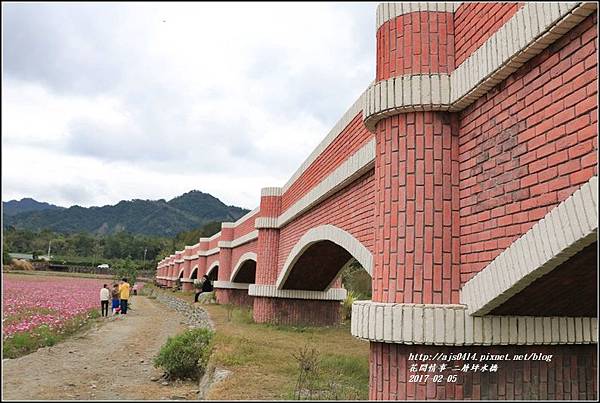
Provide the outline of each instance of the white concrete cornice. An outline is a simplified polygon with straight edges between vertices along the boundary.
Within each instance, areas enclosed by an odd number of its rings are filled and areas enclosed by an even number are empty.
[[[215,247],[215,248],[205,251],[200,251],[198,252],[198,256],[205,256],[203,257],[210,256],[216,254],[220,252],[220,248],[219,247]]]
[[[281,192],[285,193],[290,187],[310,166],[317,158],[337,137],[359,113],[361,113],[363,106],[363,98],[367,90],[364,90],[354,103],[344,114],[321,142],[300,166],[288,181],[283,187]]]
[[[568,198],[553,209],[527,232],[518,239],[464,285],[460,293],[460,302],[469,306],[468,313],[474,315],[485,315],[515,295],[540,277],[554,269],[585,247],[597,240],[598,218],[598,179],[595,175]]]
[[[175,260],[176,265],[177,264],[184,263],[185,260],[183,259],[177,259],[179,260]]]
[[[410,75],[395,77],[373,83],[366,91],[363,116],[365,124],[372,132],[379,120],[395,114],[417,110],[457,112],[465,108],[507,77],[529,60],[541,52],[547,47],[596,10],[598,4],[577,2],[563,3],[535,3],[531,2],[526,4],[497,31],[466,59],[450,74]]]
[[[597,318],[583,317],[544,317],[522,316],[493,316],[475,317],[468,315],[465,305],[440,305],[379,303],[370,301],[356,301],[352,306],[351,332],[354,336],[371,341],[415,345],[447,345],[458,346],[481,345],[531,345],[554,344],[597,344]]]
[[[343,162],[343,163],[307,193],[278,217],[260,217],[255,220],[255,228],[281,228],[298,216],[357,179],[374,166],[376,144],[375,139],[371,139],[360,149]]]
[[[376,29],[378,29],[386,22],[399,16],[415,12],[441,12],[454,13],[463,2],[400,2],[398,3],[380,3],[377,8],[376,15]]]
[[[346,290],[342,288],[331,288],[326,291],[294,290],[280,290],[274,285],[251,284],[249,288],[249,295],[253,296],[277,298],[299,299],[322,300],[328,300],[341,301],[345,299],[347,294]]]
[[[249,242],[253,241],[258,238],[258,229],[248,233],[231,241],[219,241],[218,246],[220,248],[234,248],[242,245]]]
[[[228,281],[214,281],[213,284],[214,288],[227,289],[235,289],[246,290],[249,288],[249,284],[245,283],[239,283]]]
[[[278,277],[276,284],[277,289],[281,290],[299,257],[312,245],[320,241],[326,240],[334,243],[340,246],[350,253],[363,267],[372,276],[373,258],[371,252],[355,238],[349,233],[339,228],[332,225],[322,225],[311,229],[303,235],[290,252]]]
[[[250,260],[256,262],[257,262],[257,254],[253,252],[247,252],[243,254],[242,254],[238,260],[238,261],[233,269],[230,277],[230,281],[233,281],[235,277],[238,273],[242,266],[245,262]]]
[[[243,223],[250,218],[255,215],[260,211],[260,207],[257,207],[251,211],[240,218],[234,223],[235,228],[236,227]]]
[[[261,188],[261,197],[281,196],[283,192],[282,193],[282,188],[278,187],[264,187],[266,188]]]
[[[183,283],[193,283],[194,280],[189,278],[180,278],[179,280]]]
[[[387,116],[403,112],[427,110],[428,111],[447,111],[451,109],[450,89],[451,85],[451,76],[447,74],[432,74],[428,75],[410,75],[400,76],[376,82],[367,90],[364,107],[365,124],[369,130],[373,131],[377,122]]]
[[[279,228],[278,225],[278,217],[258,217],[255,221],[255,228],[259,229],[268,228]]]
[[[212,241],[221,236],[221,232],[220,231],[210,237],[206,238],[207,237],[203,237],[199,239],[199,242],[208,242]]]
[[[234,222],[223,222],[222,224],[222,228],[235,228],[237,227],[256,214],[260,211],[260,207],[256,207],[256,208],[246,214]]]
[[[285,225],[296,217],[360,177],[374,166],[376,143],[375,139],[372,139],[360,149],[346,160],[322,181],[308,192],[308,193],[295,203],[282,214],[278,217],[278,226],[281,227]]]
[[[189,261],[198,259],[199,257],[199,255],[197,254],[193,255],[184,257],[184,259]]]

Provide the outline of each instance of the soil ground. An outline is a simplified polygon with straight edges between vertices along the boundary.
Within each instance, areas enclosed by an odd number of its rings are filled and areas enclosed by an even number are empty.
[[[177,382],[162,386],[162,380],[152,381],[162,376],[162,371],[153,367],[152,359],[168,337],[186,330],[181,315],[157,302],[142,296],[133,296],[132,301],[133,309],[125,316],[102,318],[89,330],[51,347],[43,348],[33,353],[16,359],[3,360],[3,400],[109,400],[126,399],[130,400],[195,399],[198,388],[198,382]]]

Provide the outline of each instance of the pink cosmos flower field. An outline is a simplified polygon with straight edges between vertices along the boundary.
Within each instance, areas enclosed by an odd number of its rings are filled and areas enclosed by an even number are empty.
[[[82,316],[94,309],[99,309],[99,291],[106,282],[110,285],[110,281],[99,279],[56,277],[24,276],[11,276],[3,275],[3,310],[2,314],[3,332],[3,339],[17,333],[30,331],[42,325],[47,325],[52,329],[60,331],[67,321],[77,316]]]

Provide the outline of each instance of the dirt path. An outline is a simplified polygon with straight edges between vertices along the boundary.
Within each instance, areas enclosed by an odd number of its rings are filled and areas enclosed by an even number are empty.
[[[85,400],[101,399],[105,400],[128,399],[134,400],[149,399],[195,399],[198,386],[197,382],[182,382],[165,386],[160,382],[151,381],[161,376],[163,372],[153,367],[152,358],[169,336],[176,334],[187,328],[181,323],[181,315],[159,303],[142,296],[137,296],[132,299],[133,309],[126,317],[104,319],[107,323],[95,327],[83,334],[72,338],[55,346],[41,349],[24,357],[3,361],[3,398],[13,400],[29,399],[42,400],[68,399]]]

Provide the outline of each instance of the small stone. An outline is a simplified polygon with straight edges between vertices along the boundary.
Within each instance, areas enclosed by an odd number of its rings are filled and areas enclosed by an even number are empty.
[[[168,386],[169,384],[169,382],[165,381],[164,381],[160,384],[163,386]]]
[[[142,359],[141,358],[140,363],[144,363],[145,361],[146,360]]]
[[[160,378],[161,377],[154,376],[149,379],[153,382],[154,382],[158,381]]]

